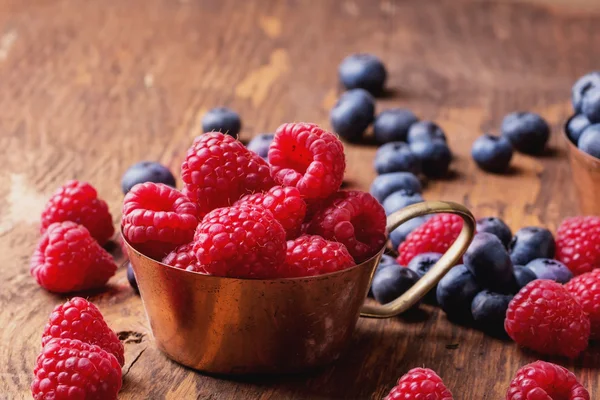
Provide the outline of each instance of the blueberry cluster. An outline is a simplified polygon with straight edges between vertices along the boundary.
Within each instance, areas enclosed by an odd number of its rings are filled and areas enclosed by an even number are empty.
[[[581,150],[597,158],[600,158],[600,71],[594,71],[579,78],[572,88],[572,103],[575,114],[568,120],[566,128],[569,139]]]

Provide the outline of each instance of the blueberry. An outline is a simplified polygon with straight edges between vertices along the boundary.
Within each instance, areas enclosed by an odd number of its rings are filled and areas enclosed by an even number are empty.
[[[505,222],[498,218],[494,217],[485,217],[477,220],[476,227],[476,232],[485,232],[490,233],[494,235],[500,239],[505,248],[507,248],[512,238],[512,234],[511,230]]]
[[[352,54],[344,59],[339,66],[338,71],[340,80],[346,89],[362,88],[368,91],[374,95],[380,94],[383,90],[387,76],[387,72],[381,60],[376,56],[369,54]]]
[[[398,268],[403,268],[397,263],[395,258],[386,254],[383,254],[374,272],[374,276],[376,275],[384,269],[389,267],[391,266],[395,266]],[[373,297],[372,286],[371,288],[370,286],[368,295],[369,297]]]
[[[567,134],[570,140],[576,145],[577,145],[580,137],[584,130],[591,124],[585,115],[579,114],[573,116],[568,120],[566,130],[567,130]]]
[[[525,227],[516,232],[509,245],[509,253],[514,265],[525,265],[531,261],[538,258],[553,258],[555,253],[555,242],[552,233],[547,229],[536,227]]]
[[[420,193],[416,193],[408,190],[400,190],[393,193],[386,198],[382,204],[387,216],[391,215],[393,213],[406,207],[406,206],[418,203],[425,201],[424,200]]]
[[[254,152],[264,159],[267,159],[268,155],[269,147],[274,138],[274,134],[264,133],[266,134],[260,134],[252,138],[248,143],[246,147],[250,150]]]
[[[573,276],[572,272],[562,263],[553,259],[543,258],[539,258],[529,262],[526,267],[534,273],[538,279],[547,279],[556,281],[556,282],[564,284],[571,280]]]
[[[412,143],[419,141],[433,141],[440,140],[446,142],[446,137],[442,129],[438,125],[431,121],[420,121],[411,125],[407,135],[407,142]]]
[[[377,176],[371,184],[370,193],[381,203],[392,193],[402,189],[418,193],[422,193],[422,188],[419,179],[414,174],[407,172],[397,172],[393,173],[388,173]]]
[[[509,304],[513,297],[512,295],[509,295],[497,293],[487,290],[483,290],[474,297],[471,306],[471,311],[473,318],[483,331],[494,333],[504,333],[504,322]]]
[[[373,130],[375,140],[381,144],[397,141],[406,141],[407,139],[408,131],[411,125],[418,121],[417,116],[411,111],[407,109],[397,109],[399,108],[382,111],[375,119]]]
[[[600,124],[594,124],[585,129],[579,139],[578,146],[581,150],[597,158],[600,158]]]
[[[130,261],[127,265],[127,278],[130,285],[133,289],[136,294],[139,294],[139,290],[134,272],[131,264]]]
[[[583,97],[581,106],[581,110],[582,114],[586,116],[591,123],[596,123],[600,122],[600,86],[596,86],[586,91]]]
[[[519,265],[514,265],[514,272],[515,280],[517,284],[517,290],[519,290],[533,280],[538,279],[535,273],[531,270],[525,266]]]
[[[388,303],[394,300],[404,293],[418,281],[419,277],[415,272],[407,268],[401,267],[397,268],[385,268],[373,277],[372,290],[375,298],[379,303],[384,304]]]
[[[516,150],[528,154],[537,154],[543,151],[550,134],[550,129],[545,120],[535,113],[527,112],[515,112],[507,115],[503,120],[501,129],[502,135],[508,139]]]
[[[405,241],[407,236],[414,230],[425,223],[429,219],[431,218],[431,215],[416,217],[402,224],[397,228],[391,232],[389,236],[392,243],[393,248],[397,249],[400,244]]]
[[[436,264],[443,255],[439,253],[428,252],[419,254],[412,258],[407,267],[415,272],[421,278]],[[436,294],[437,284],[433,289],[428,292],[424,298],[428,303],[433,304],[437,304]]]
[[[330,121],[334,131],[344,139],[351,141],[355,141],[361,138],[368,127],[374,119],[375,106],[375,102],[372,96],[365,89],[353,89],[343,94],[338,100],[330,112]]]
[[[514,275],[513,264],[506,249],[498,237],[493,234],[485,232],[482,232],[475,235],[469,247],[463,257],[464,264],[475,277],[477,281],[482,287],[490,289],[496,292],[505,293],[512,291],[515,287],[514,282]]]
[[[147,161],[143,161],[135,164],[128,168],[121,178],[121,187],[124,194],[128,193],[132,187],[139,183],[151,182],[158,183],[162,183],[172,187],[176,186],[175,178],[169,169],[161,164],[156,162]]]
[[[438,140],[432,141],[419,141],[413,142],[409,145],[412,152],[420,161],[422,171],[426,176],[431,178],[442,177],[447,174],[452,157],[451,151],[445,142]]]
[[[228,108],[222,107],[218,108],[214,108],[208,111],[202,118],[202,127],[205,132],[221,132],[232,136],[237,137],[241,130],[241,120],[239,115],[234,111]]]
[[[572,101],[573,107],[576,112],[581,112],[582,102],[583,97],[586,92],[590,89],[596,87],[600,87],[600,71],[595,71],[587,74],[579,78],[573,86],[572,89]]]
[[[439,282],[436,291],[437,300],[441,307],[449,317],[461,319],[471,319],[471,303],[476,294],[482,290],[476,281],[472,273],[463,265],[457,265],[450,270]]]
[[[419,160],[411,151],[408,145],[402,142],[391,142],[380,147],[376,152],[374,164],[376,170],[378,174],[382,174],[394,172],[410,172],[417,175],[421,170],[421,166]]]
[[[485,171],[498,173],[505,172],[508,168],[513,155],[513,149],[509,140],[504,137],[501,137],[485,134],[475,140],[472,147],[471,152],[472,157],[479,167]]]

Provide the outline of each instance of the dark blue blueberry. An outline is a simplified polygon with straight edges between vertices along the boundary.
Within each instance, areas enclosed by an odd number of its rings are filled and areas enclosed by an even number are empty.
[[[412,258],[407,267],[417,273],[420,279],[436,264],[443,255],[439,253],[427,252],[429,253],[425,253],[419,254]],[[429,291],[424,298],[428,303],[433,304],[437,304],[436,293],[437,288],[437,284]]]
[[[450,318],[467,319],[471,319],[471,303],[476,294],[481,291],[481,288],[470,271],[463,265],[457,265],[450,270],[439,282],[436,291],[437,301],[441,307]]]
[[[503,120],[501,129],[502,135],[508,139],[516,150],[528,154],[538,154],[543,151],[550,135],[550,129],[545,120],[535,113],[527,112],[515,112],[507,115]]]
[[[506,249],[498,237],[493,234],[485,232],[482,232],[475,235],[469,247],[463,257],[464,264],[475,277],[480,286],[501,293],[511,292],[515,288],[513,264]]]
[[[412,153],[408,145],[403,142],[391,142],[382,146],[377,150],[374,163],[375,169],[378,174],[382,174],[396,172],[410,172],[417,175],[421,170],[420,160]]]
[[[418,117],[411,111],[407,109],[392,109],[381,112],[375,119],[373,130],[375,140],[381,144],[398,141],[406,141],[407,139],[408,131],[411,125],[418,121]]]
[[[384,304],[391,302],[403,294],[418,281],[419,277],[415,272],[407,268],[401,267],[395,268],[384,268],[379,273],[374,276],[372,284],[372,290],[375,298],[379,303]]]
[[[370,193],[381,203],[391,194],[399,190],[406,190],[418,193],[422,193],[422,188],[419,179],[414,174],[407,172],[397,172],[379,175],[378,175],[371,184]]]
[[[538,279],[535,273],[531,270],[525,266],[519,265],[514,265],[514,272],[515,278],[517,285],[517,291],[519,290],[533,280]]]
[[[338,70],[340,80],[346,89],[362,88],[368,91],[374,95],[378,95],[383,91],[387,75],[385,67],[379,58],[370,54],[352,54],[344,59],[341,63]]]
[[[239,115],[234,111],[228,108],[222,107],[218,108],[214,108],[208,111],[202,118],[202,127],[205,132],[221,132],[232,136],[237,137],[241,130],[241,120]]]
[[[418,203],[425,201],[424,200],[420,193],[416,193],[408,190],[400,190],[393,193],[386,198],[382,204],[387,216],[391,215],[393,213],[406,207],[406,206]]]
[[[485,232],[490,233],[494,235],[499,238],[503,245],[507,248],[512,238],[512,234],[511,230],[506,223],[504,223],[501,219],[494,217],[485,217],[477,220],[476,227],[476,232]]]
[[[442,129],[438,125],[431,121],[420,121],[411,125],[407,135],[407,142],[412,143],[419,141],[433,141],[440,140],[446,142],[446,137]]]
[[[509,295],[497,293],[487,290],[483,290],[474,297],[471,306],[471,311],[473,318],[481,329],[487,332],[494,333],[504,333],[504,323],[508,306],[513,297],[512,295]]]
[[[583,132],[587,127],[591,125],[590,121],[588,120],[586,116],[581,114],[578,114],[573,116],[568,120],[566,130],[567,128],[567,134],[570,140],[576,145],[577,145],[580,137]]]
[[[418,141],[410,143],[410,149],[415,156],[420,160],[422,172],[428,177],[433,178],[442,177],[447,174],[452,157],[451,151],[445,142],[438,140],[432,141]]]
[[[592,123],[600,123],[600,86],[596,86],[586,91],[583,97],[582,101],[581,110],[582,114],[586,116],[588,120]]]
[[[572,272],[562,263],[553,259],[539,258],[529,262],[526,267],[534,273],[538,279],[547,279],[555,281],[562,284],[566,283],[573,278]]]
[[[484,134],[474,141],[471,151],[472,157],[479,167],[485,171],[498,173],[505,172],[508,168],[513,155],[513,149],[511,143],[507,138]]]
[[[595,71],[587,74],[579,78],[573,86],[572,89],[572,104],[574,109],[577,113],[581,112],[582,104],[583,97],[586,92],[592,88],[596,87],[600,87],[600,71]]]
[[[269,147],[274,138],[274,134],[259,134],[251,139],[248,143],[246,147],[250,150],[254,152],[264,159],[268,158]]]
[[[431,218],[431,215],[427,215],[414,218],[402,224],[397,228],[391,232],[389,236],[392,243],[393,248],[397,249],[400,244],[405,241],[407,236],[414,230],[423,224],[429,219]]]
[[[128,262],[127,265],[127,278],[130,285],[136,294],[139,294],[139,290],[134,272],[130,262]]]
[[[374,98],[365,89],[354,89],[342,94],[330,112],[330,121],[334,131],[344,139],[350,141],[355,141],[360,139],[374,118],[375,104]]]
[[[579,139],[578,148],[587,153],[597,158],[600,158],[600,124],[594,124],[585,129]]]
[[[131,166],[123,175],[121,179],[121,187],[124,194],[128,193],[132,187],[139,183],[151,182],[158,183],[162,183],[172,187],[176,186],[175,178],[169,169],[161,164],[156,162],[144,161],[143,162],[139,162]]]
[[[374,276],[376,275],[384,269],[390,267],[390,266],[394,266],[398,268],[403,268],[397,263],[395,258],[386,254],[383,254],[374,272]],[[373,297],[372,286],[371,288],[370,286],[368,295],[369,297]]]
[[[538,258],[553,258],[555,253],[555,242],[552,233],[546,229],[538,227],[525,227],[516,232],[508,247],[511,259],[514,265],[525,265],[531,261]]]

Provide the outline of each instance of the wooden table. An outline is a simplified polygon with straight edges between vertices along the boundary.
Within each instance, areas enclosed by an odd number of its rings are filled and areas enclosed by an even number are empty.
[[[477,216],[500,215],[515,229],[527,225],[540,225],[555,229],[562,218],[578,213],[560,128],[570,112],[570,88],[577,76],[600,66],[600,3],[592,0],[539,0],[526,3],[507,1],[343,1],[127,0],[85,1],[70,0],[0,0],[0,264],[0,399],[28,398],[32,367],[40,348],[40,336],[50,311],[67,297],[50,294],[38,287],[27,271],[29,258],[39,237],[39,213],[50,194],[70,177],[91,182],[108,202],[116,225],[120,218],[120,176],[130,164],[144,159],[161,161],[177,172],[188,145],[201,131],[200,118],[207,109],[220,105],[231,106],[243,115],[243,140],[289,121],[312,121],[328,126],[328,112],[339,92],[335,70],[342,57],[357,51],[373,52],[385,59],[393,95],[377,102],[378,110],[403,105],[444,127],[455,155],[450,179],[428,183],[424,197],[464,202]],[[516,369],[538,356],[521,350],[517,346],[448,322],[442,312],[425,306],[418,316],[381,321],[361,319],[350,350],[333,366],[304,375],[227,380],[201,375],[167,360],[153,344],[140,299],[131,290],[121,267],[107,291],[89,295],[125,342],[126,360],[121,399],[324,399],[331,398],[380,399],[409,367],[426,366],[437,370],[458,399],[501,399]],[[548,154],[538,158],[516,155],[511,172],[503,176],[485,174],[476,168],[469,155],[472,140],[484,131],[497,132],[503,115],[513,110],[534,110],[548,119],[553,131]],[[594,345],[576,361],[557,360],[575,371],[594,399],[600,397],[600,346]],[[371,165],[375,147],[347,146],[349,183],[366,190],[374,176]]]

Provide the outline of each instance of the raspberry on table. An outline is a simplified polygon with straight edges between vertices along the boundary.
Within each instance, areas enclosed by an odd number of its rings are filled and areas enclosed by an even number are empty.
[[[275,186],[264,193],[256,193],[242,197],[236,204],[248,203],[261,206],[266,209],[272,212],[274,216],[282,225],[286,232],[286,237],[288,240],[293,239],[299,236],[301,232],[302,223],[305,217],[307,207],[298,189],[294,187],[289,187]]]
[[[133,187],[131,191],[125,196],[123,204],[122,227],[123,235],[133,246],[146,255],[159,260],[179,245],[191,242],[198,222],[199,214],[198,206],[183,194],[175,189],[166,185],[147,182]]]
[[[287,247],[284,276],[285,278],[311,276],[324,274],[339,271],[354,266],[355,264],[354,260],[344,245],[340,243],[326,240],[319,236],[313,235],[305,235],[292,240],[287,241]]]
[[[539,360],[524,366],[519,369],[511,383],[506,395],[506,400],[548,400],[552,399],[571,400],[590,400],[589,392],[580,384],[574,374],[562,366]]]
[[[71,221],[52,223],[44,233],[30,261],[30,273],[37,281],[40,286],[52,292],[65,293],[102,287],[116,271],[117,267],[111,255],[94,240],[87,229],[83,226]]]
[[[591,331],[590,338],[596,340],[600,339],[600,269],[596,269],[592,271],[578,276],[574,278],[565,285],[565,288],[572,294],[582,307],[584,311],[589,317],[591,325]]]
[[[31,390],[34,400],[41,400],[55,399],[60,400],[73,399],[106,400],[116,400],[122,384],[122,371],[117,358],[100,347],[74,339],[53,339],[45,345],[41,353],[37,358]]]
[[[579,216],[565,219],[558,228],[556,235],[556,258],[564,264],[576,275],[588,272],[595,268],[600,268],[600,216]]]
[[[580,354],[587,346],[590,333],[590,320],[576,299],[560,284],[550,280],[539,279],[531,282],[521,289],[510,303],[506,314],[505,329],[509,336],[520,345],[538,352],[542,354],[563,356],[573,358]]]
[[[451,392],[447,389],[442,380],[433,370],[426,368],[414,368],[409,371],[398,380],[397,384],[390,392],[384,400],[454,400]]]
[[[219,208],[207,214],[199,225],[195,233],[193,249],[198,260],[210,275],[242,278],[267,279],[281,277],[284,266],[286,251],[285,231],[280,223],[276,219],[271,212],[260,206],[245,203],[236,206]]]
[[[324,130],[315,124],[303,123],[288,123],[280,126],[277,130],[269,151],[269,161],[273,178],[278,183],[284,186],[290,186],[298,188],[302,196],[308,199],[327,198],[338,190],[342,183],[346,164],[342,142],[334,134]]]
[[[193,248],[195,243],[189,242],[178,247],[168,254],[162,261],[162,263],[179,269],[206,274],[204,267],[198,262]]]
[[[113,330],[106,323],[99,309],[92,303],[87,300],[80,297],[74,297],[65,303],[55,307],[44,329],[42,337],[42,346],[44,346],[53,339],[76,339],[86,343],[96,345],[115,356],[122,367],[124,364],[124,347]]]
[[[319,235],[328,240],[336,241],[344,244],[357,263],[364,261],[378,253],[385,244],[386,216],[384,210],[374,197],[368,193],[354,190],[340,191],[330,198],[327,205],[316,213],[309,226],[308,233]]]
[[[71,221],[86,227],[94,239],[96,239],[100,245],[104,245],[114,234],[114,228],[111,215],[106,202],[98,198],[96,189],[88,183],[75,180],[71,180],[66,183],[56,191],[46,204],[41,216],[41,233],[44,233],[51,224],[56,222]]]

